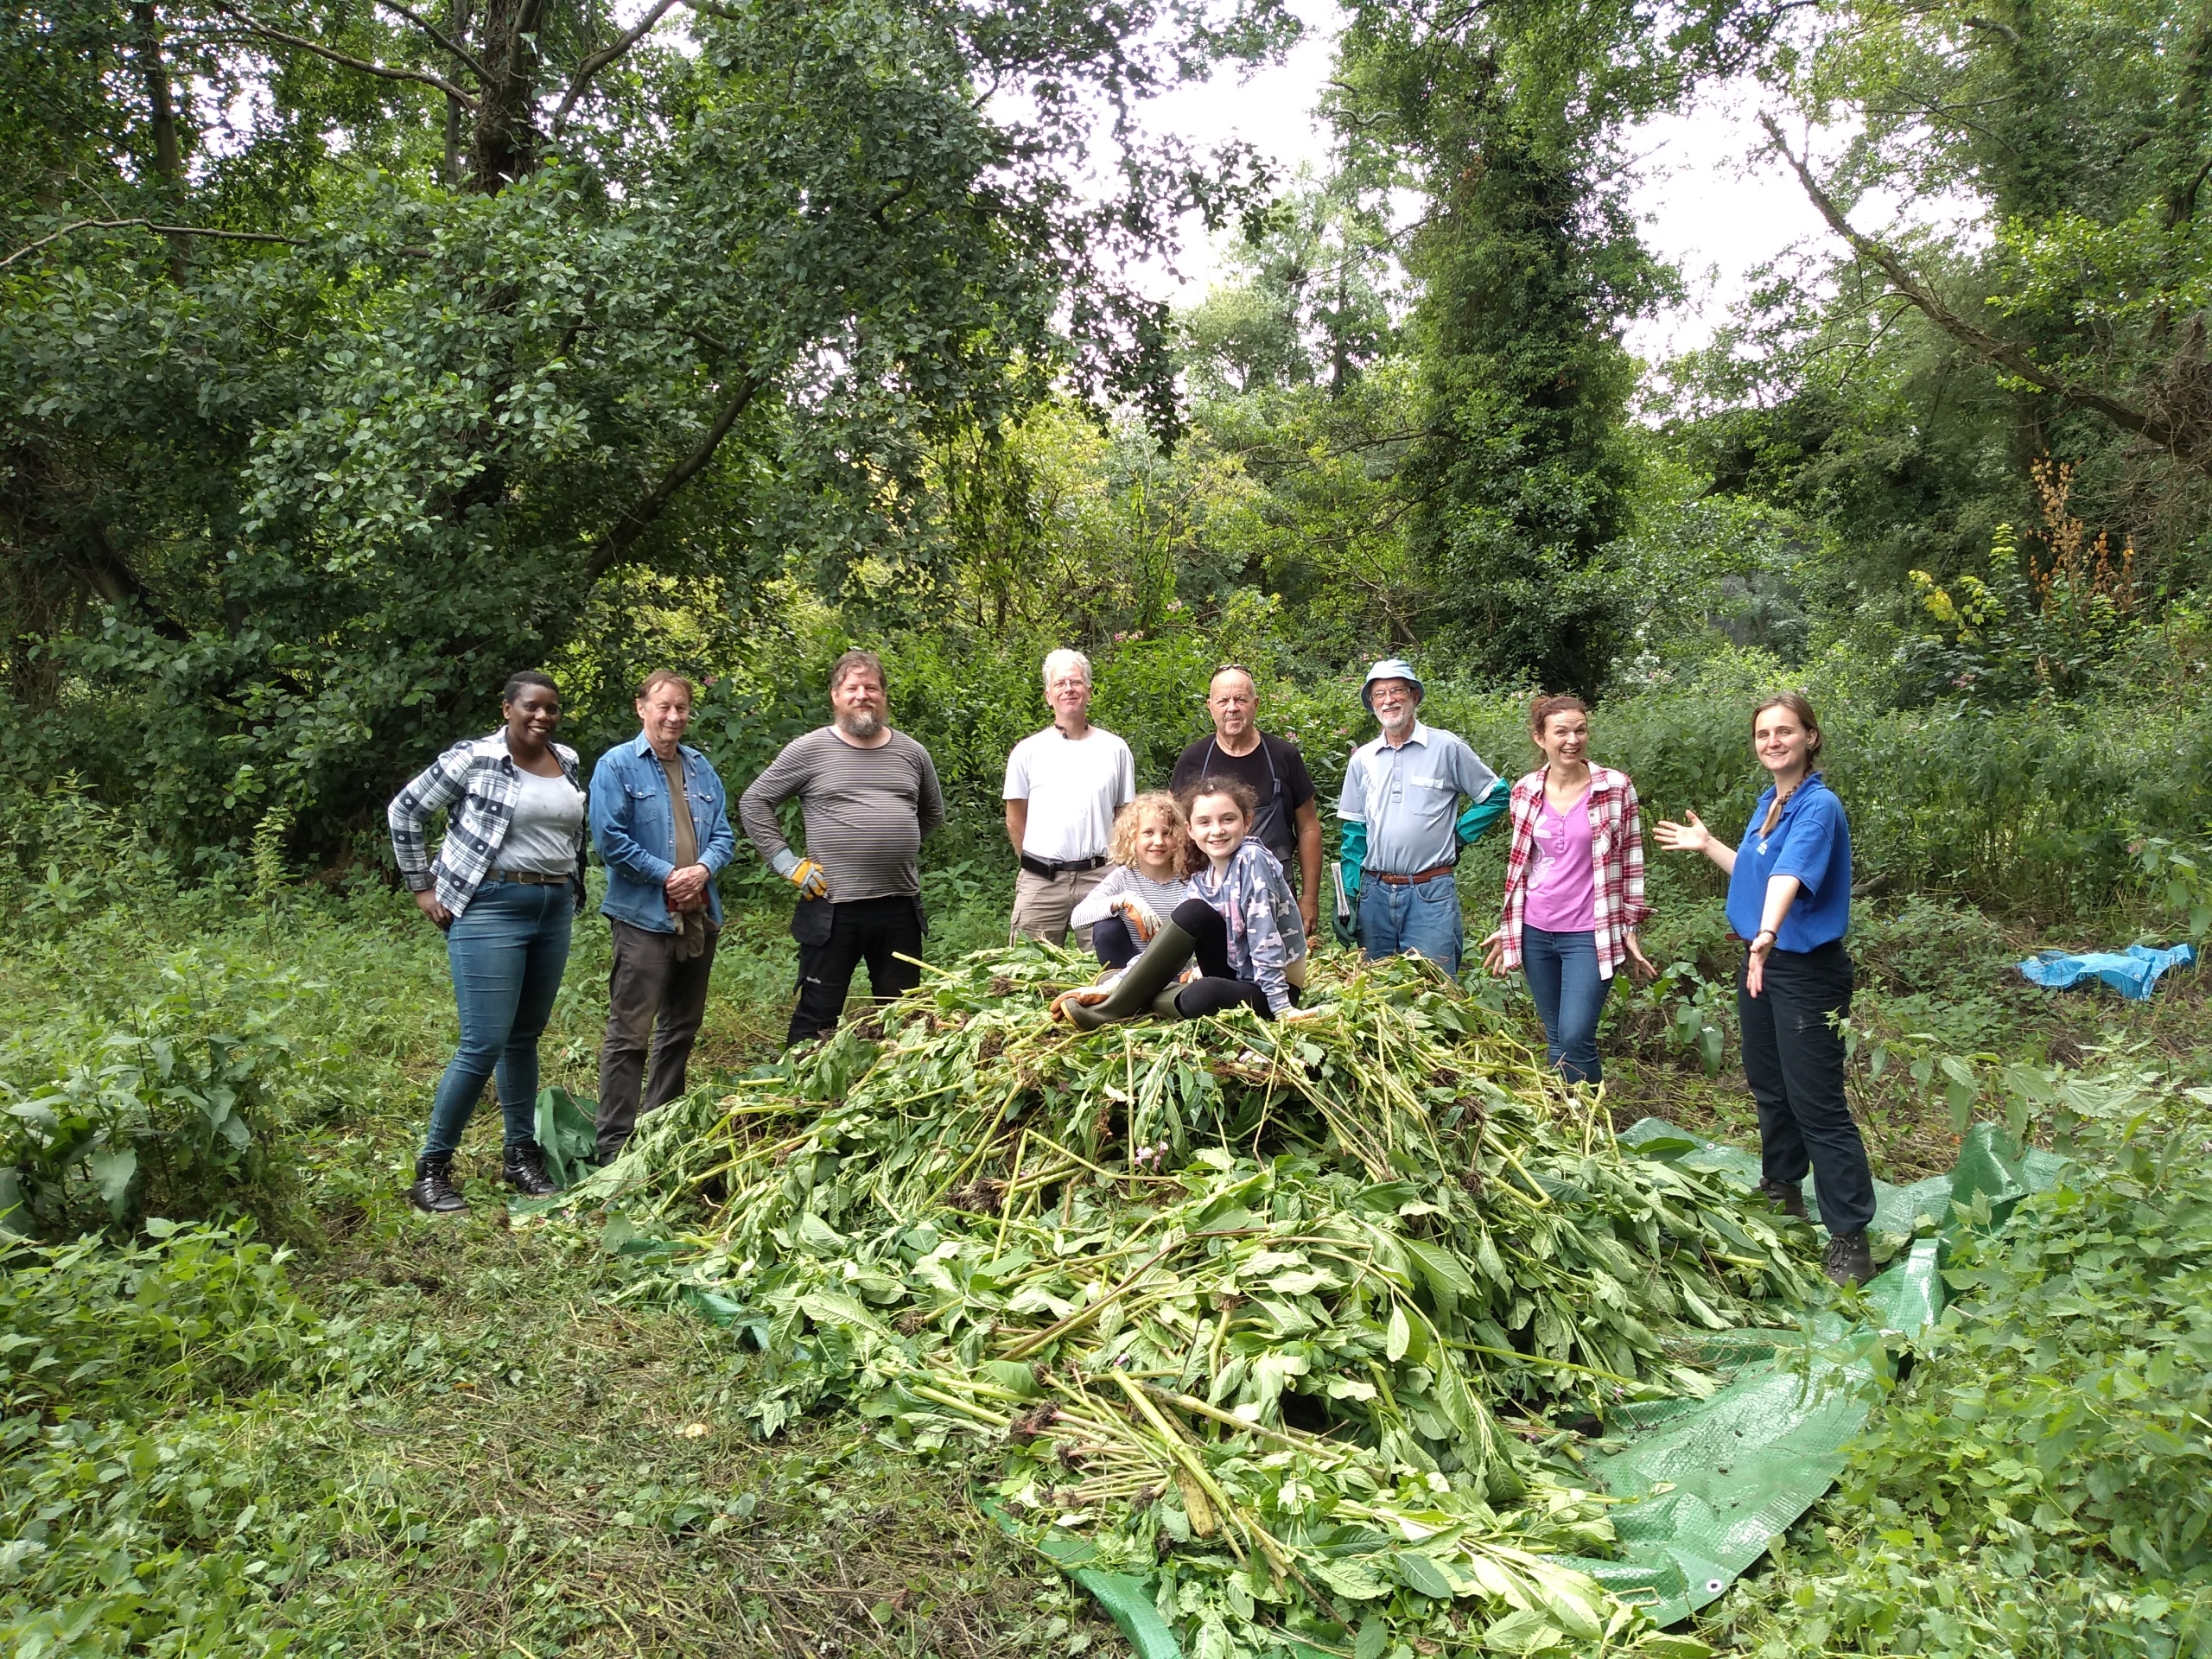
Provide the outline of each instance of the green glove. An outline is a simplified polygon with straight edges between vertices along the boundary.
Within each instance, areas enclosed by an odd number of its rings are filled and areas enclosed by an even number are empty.
[[[1340,825],[1339,845],[1339,866],[1344,893],[1356,909],[1359,896],[1361,878],[1367,849],[1367,825],[1361,821],[1344,821]]]
[[[1481,800],[1469,805],[1458,818],[1455,828],[1458,841],[1462,847],[1474,843],[1497,819],[1504,815],[1510,804],[1510,791],[1501,779],[1495,781]]]

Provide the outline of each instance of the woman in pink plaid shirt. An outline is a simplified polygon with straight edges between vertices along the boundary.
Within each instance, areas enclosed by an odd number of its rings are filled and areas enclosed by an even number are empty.
[[[1588,709],[1577,696],[1538,697],[1531,708],[1531,734],[1548,763],[1518,780],[1509,801],[1511,830],[1501,926],[1484,942],[1484,966],[1494,974],[1522,967],[1545,1030],[1550,1062],[1569,1083],[1603,1081],[1595,1040],[1598,1021],[1616,969],[1624,962],[1647,978],[1656,972],[1642,950],[1635,929],[1648,917],[1637,797],[1626,773],[1588,763]]]

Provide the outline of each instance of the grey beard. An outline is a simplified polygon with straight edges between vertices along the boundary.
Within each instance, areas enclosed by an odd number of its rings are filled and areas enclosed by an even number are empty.
[[[864,741],[874,738],[883,728],[883,721],[874,714],[841,712],[835,716],[837,728],[848,736]]]

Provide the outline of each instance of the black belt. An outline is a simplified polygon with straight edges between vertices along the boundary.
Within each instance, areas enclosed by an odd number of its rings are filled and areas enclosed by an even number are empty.
[[[515,870],[502,870],[495,873],[491,879],[495,881],[508,882],[527,885],[566,886],[573,880],[573,872],[565,872],[558,874],[538,872]]]
[[[1064,874],[1084,873],[1103,867],[1108,861],[1104,855],[1073,861],[1048,861],[1023,853],[1019,855],[1019,864],[1022,869],[1048,880]]]

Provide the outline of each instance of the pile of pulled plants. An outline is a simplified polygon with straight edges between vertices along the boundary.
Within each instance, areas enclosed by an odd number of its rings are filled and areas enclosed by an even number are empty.
[[[1010,1525],[1086,1539],[1094,1565],[1150,1580],[1161,1613],[1201,1659],[1302,1647],[1367,1659],[1466,1644],[1507,1651],[1703,1651],[1660,1632],[1562,1558],[1609,1554],[1608,1502],[1579,1478],[1575,1447],[1621,1403],[1710,1393],[1715,1378],[1697,1362],[1714,1332],[1783,1323],[1817,1297],[1810,1234],[1708,1178],[1618,1146],[1600,1104],[1570,1093],[1491,1017],[1418,961],[1318,963],[1305,1020],[1268,1025],[1250,1014],[1079,1033],[1046,1016],[1048,996],[1085,976],[1075,958],[1027,945],[932,971],[920,991],[715,1100],[699,1096],[648,1118],[626,1155],[569,1196],[682,1227],[695,1248],[673,1269],[691,1300],[760,1351],[750,1408],[766,1435],[804,1410],[844,1407],[916,1453],[977,1442],[1005,1448],[988,1499]]]

